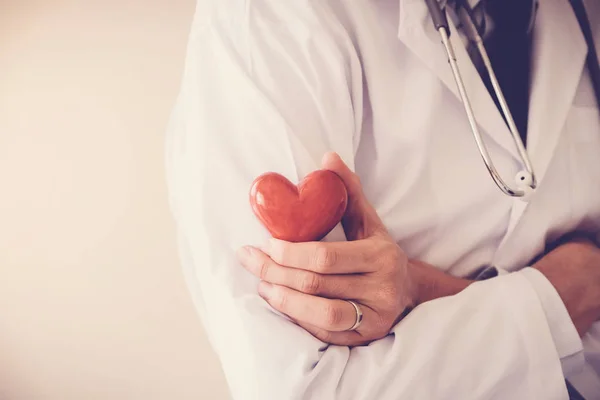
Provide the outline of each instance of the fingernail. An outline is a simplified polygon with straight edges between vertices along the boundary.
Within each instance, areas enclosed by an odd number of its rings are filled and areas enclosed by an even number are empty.
[[[261,281],[258,286],[258,292],[260,296],[266,300],[267,300],[271,297],[273,289],[273,287],[270,283],[263,281]]]
[[[322,158],[322,164],[325,165],[335,161],[340,158],[338,154],[335,152],[326,152]]]

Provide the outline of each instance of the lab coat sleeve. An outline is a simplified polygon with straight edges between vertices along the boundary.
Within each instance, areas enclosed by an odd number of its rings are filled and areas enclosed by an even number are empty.
[[[180,254],[189,287],[211,343],[219,357],[233,398],[246,400],[321,399],[365,400],[370,399],[563,399],[567,397],[559,359],[542,306],[527,278],[518,272],[475,284],[460,294],[421,305],[395,327],[389,336],[364,347],[327,346],[282,316],[275,312],[257,295],[257,280],[237,263],[234,252],[242,245],[261,245],[269,236],[253,215],[248,202],[248,191],[253,178],[267,171],[276,171],[294,180],[319,167],[319,160],[325,151],[336,150],[352,168],[360,132],[362,87],[359,65],[349,40],[344,39],[334,24],[319,24],[305,4],[321,2],[272,2],[291,7],[299,23],[289,27],[278,23],[280,10],[274,5],[270,15],[261,14],[235,24],[211,22],[196,23],[191,34],[182,89],[168,129],[166,160],[169,201],[177,226]],[[329,240],[344,240],[339,227],[329,236]]]
[[[522,273],[527,279],[536,293],[539,300],[542,305],[555,346],[557,353],[560,357],[563,374],[566,378],[581,372],[585,364],[585,360],[582,341],[563,302],[555,288],[541,272],[536,269],[528,267],[524,269]],[[508,271],[495,267],[490,267],[482,272],[477,278],[479,280],[489,279],[498,276],[503,276],[510,273]]]
[[[564,376],[568,378],[571,375],[579,373],[583,368],[585,360],[582,341],[561,298],[555,288],[541,272],[533,268],[524,268],[523,273],[534,289],[542,305],[557,352],[560,358]]]

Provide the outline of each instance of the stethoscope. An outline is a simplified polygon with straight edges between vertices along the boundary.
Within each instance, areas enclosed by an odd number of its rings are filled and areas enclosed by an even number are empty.
[[[465,31],[466,36],[475,44],[490,79],[492,86],[509,129],[520,156],[524,169],[517,173],[515,180],[518,189],[514,189],[505,182],[495,168],[486,146],[481,136],[474,114],[457,62],[453,47],[449,39],[450,33],[445,6],[445,0],[425,0],[430,12],[433,23],[441,37],[470,126],[481,156],[493,180],[503,193],[512,197],[523,197],[531,193],[537,186],[536,177],[531,162],[499,84],[484,45],[483,40],[474,20],[471,8],[462,0],[456,0],[456,10],[460,15]],[[591,78],[597,103],[600,107],[600,68],[594,44],[592,32],[585,8],[582,0],[570,0],[570,2],[586,40],[589,49],[586,62]],[[438,2],[443,1],[443,6]]]

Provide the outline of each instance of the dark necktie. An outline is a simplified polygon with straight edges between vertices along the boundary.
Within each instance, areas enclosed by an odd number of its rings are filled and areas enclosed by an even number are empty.
[[[526,143],[527,133],[527,122],[529,109],[531,36],[529,29],[533,7],[533,0],[485,0],[485,9],[489,18],[493,21],[493,29],[490,35],[486,38],[484,43],[497,78],[507,103],[524,143]],[[500,107],[488,76],[484,74],[483,79],[499,109]]]

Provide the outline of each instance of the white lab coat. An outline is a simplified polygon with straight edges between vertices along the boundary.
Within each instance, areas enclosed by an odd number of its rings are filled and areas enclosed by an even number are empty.
[[[189,286],[210,339],[220,359],[234,398],[243,400],[324,399],[362,400],[367,399],[567,399],[563,373],[589,399],[600,399],[600,324],[580,341],[560,299],[544,276],[526,266],[529,260],[544,249],[545,243],[577,228],[600,233],[600,120],[588,73],[584,68],[587,47],[567,0],[541,0],[534,34],[533,71],[528,148],[540,187],[528,201],[508,198],[497,189],[479,157],[443,49],[422,0],[199,0],[191,33],[183,82],[167,136],[167,174],[171,205],[178,228],[181,259]],[[334,150],[360,175],[366,193],[394,238],[410,257],[426,261],[451,274],[463,277],[477,272],[482,266],[493,265],[511,273],[476,284],[458,295],[421,305],[394,328],[391,335],[366,347],[327,346],[269,308],[257,294],[257,279],[238,265],[234,253],[242,245],[260,245],[269,237],[248,206],[248,191],[253,178],[266,171],[276,171],[295,181],[317,168],[323,153]],[[494,161],[504,177],[513,177],[521,165],[505,124],[457,36],[452,36],[480,127]],[[588,1],[593,29],[600,35],[599,3]],[[345,240],[338,226],[326,240]]]

